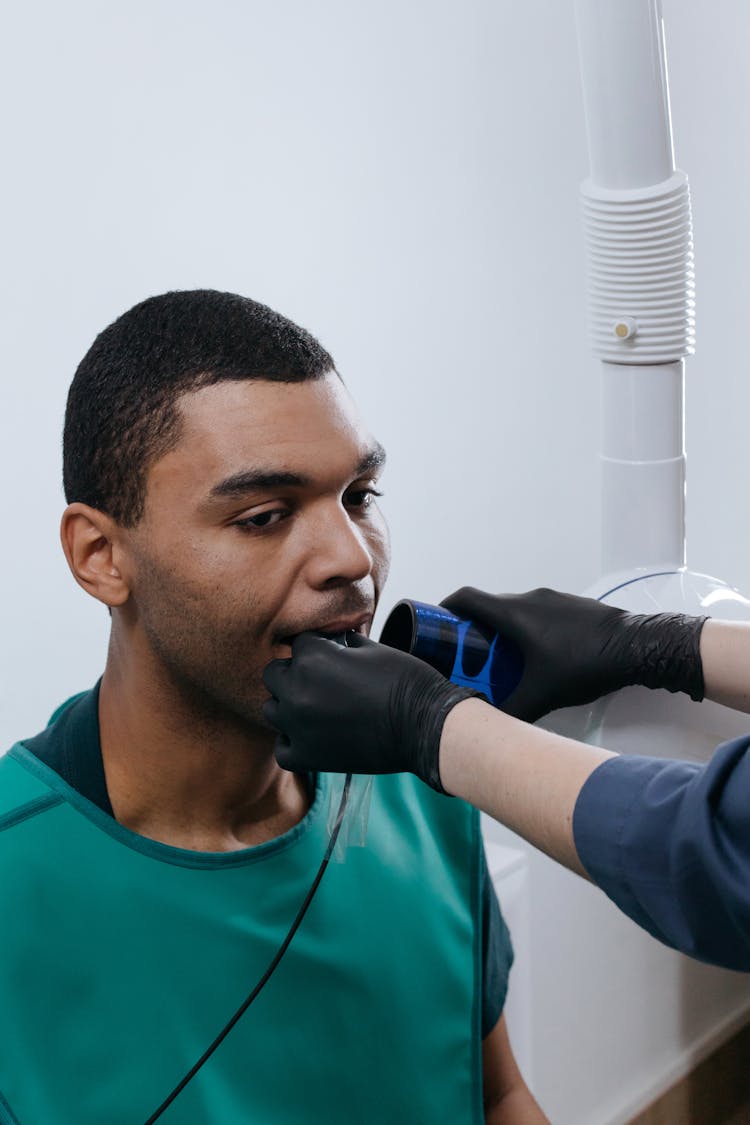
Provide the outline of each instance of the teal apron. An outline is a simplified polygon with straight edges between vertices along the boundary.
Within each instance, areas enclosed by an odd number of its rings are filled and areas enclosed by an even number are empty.
[[[263,974],[289,929],[325,854],[330,777],[319,774],[313,807],[285,836],[233,853],[201,853],[163,845],[130,832],[89,802],[19,743],[0,762],[0,874],[3,909],[0,933],[0,1124],[8,1125],[142,1125],[209,1045]],[[410,774],[375,778],[366,848],[349,847],[343,863],[331,862],[303,921],[274,975],[220,1047],[159,1120],[166,1125],[385,1125],[452,1125],[483,1122],[481,1064],[481,884],[483,855],[477,813],[462,802],[437,794]]]

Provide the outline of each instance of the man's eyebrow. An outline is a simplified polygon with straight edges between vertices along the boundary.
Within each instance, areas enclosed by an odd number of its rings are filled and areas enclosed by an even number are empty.
[[[356,476],[362,476],[367,472],[372,470],[381,468],[385,465],[386,459],[386,452],[383,446],[378,442],[361,460],[355,471]]]
[[[308,487],[313,483],[312,478],[304,474],[260,468],[241,471],[225,479],[213,486],[209,494],[210,498],[234,498],[241,497],[250,492],[285,487],[294,487],[301,488]],[[358,477],[384,465],[387,456],[383,447],[378,443],[366,454],[355,468],[354,475]]]
[[[305,487],[311,485],[311,478],[305,475],[283,471],[258,469],[241,471],[225,479],[211,488],[210,496],[214,498],[239,497],[249,492],[280,487]]]

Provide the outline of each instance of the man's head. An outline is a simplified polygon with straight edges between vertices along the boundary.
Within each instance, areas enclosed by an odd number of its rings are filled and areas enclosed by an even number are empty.
[[[148,299],[135,306],[100,333],[78,367],[68,395],[63,442],[63,482],[67,502],[81,501],[113,517],[123,527],[135,527],[143,513],[147,474],[152,464],[179,441],[181,420],[178,403],[182,394],[224,381],[256,379],[291,383],[317,379],[334,370],[333,359],[310,334],[264,305],[238,295],[207,290],[168,293]]]
[[[349,626],[367,630],[388,566],[387,532],[371,493],[382,465],[382,450],[364,428],[327,352],[306,332],[264,306],[232,294],[196,290],[151,298],[127,312],[99,336],[77,370],[69,395],[64,432],[64,485],[69,506],[63,518],[62,539],[70,567],[81,585],[114,611],[114,624],[123,658],[140,662],[209,709],[256,724],[265,694],[259,675],[269,658],[288,655],[288,638],[309,628],[332,632]]]

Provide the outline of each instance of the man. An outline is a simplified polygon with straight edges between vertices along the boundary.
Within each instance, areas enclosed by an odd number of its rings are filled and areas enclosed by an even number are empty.
[[[545,1121],[514,1065],[501,1012],[511,955],[507,934],[487,884],[476,812],[409,777],[376,779],[367,845],[328,868],[282,961],[251,1007],[161,1115],[156,1112],[208,1048],[273,961],[318,871],[327,843],[328,776],[283,771],[273,758],[274,732],[263,719],[262,669],[272,658],[287,657],[299,632],[367,633],[388,568],[389,539],[375,500],[384,454],[360,421],[328,355],[310,335],[263,306],[235,295],[200,291],[152,297],[104,330],[81,363],[71,386],[65,422],[63,548],[75,580],[112,613],[111,637],[104,674],[97,687],[65,705],[45,732],[14,747],[0,763],[0,861],[6,909],[0,940],[3,1041],[0,1051],[0,1122],[27,1125],[132,1125],[157,1119],[188,1125],[295,1122],[471,1122],[508,1123]]]

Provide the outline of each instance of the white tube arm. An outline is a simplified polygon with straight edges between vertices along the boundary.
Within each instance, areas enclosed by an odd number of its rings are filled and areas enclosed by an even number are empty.
[[[582,86],[589,144],[591,175],[581,188],[588,267],[588,317],[594,353],[603,361],[603,565],[606,572],[638,567],[679,567],[685,565],[683,402],[683,358],[694,351],[694,286],[691,213],[687,177],[674,166],[666,61],[660,0],[576,0]]]

